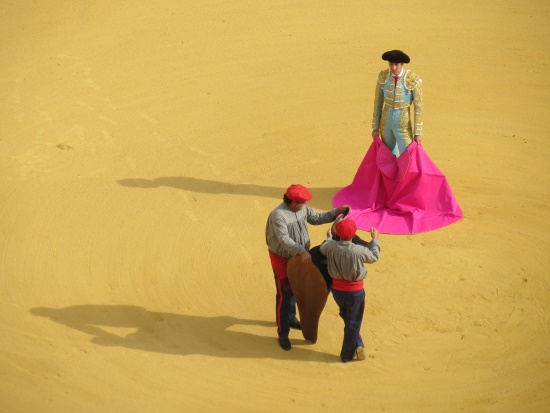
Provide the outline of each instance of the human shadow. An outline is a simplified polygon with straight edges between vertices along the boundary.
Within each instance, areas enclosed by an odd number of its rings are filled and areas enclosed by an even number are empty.
[[[146,189],[163,187],[170,187],[178,189],[200,193],[213,194],[238,195],[257,196],[279,199],[282,201],[286,188],[265,186],[252,184],[234,184],[217,181],[181,176],[174,177],[159,177],[155,179],[132,178],[122,179],[117,181],[120,185]],[[308,204],[313,207],[325,210],[332,209],[332,199],[335,194],[340,188],[335,187],[333,188],[309,188],[314,198]]]
[[[142,351],[181,355],[203,354],[207,356],[229,358],[265,358],[300,361],[337,362],[337,356],[295,346],[302,344],[312,344],[302,338],[296,339],[291,336],[291,342],[295,345],[290,352],[282,350],[274,336],[265,336],[233,330],[234,326],[255,326],[268,327],[275,331],[275,323],[266,321],[244,319],[228,316],[207,317],[149,311],[141,307],[128,305],[77,305],[64,308],[48,308],[40,307],[29,310],[33,315],[48,318],[53,321],[92,336],[91,342],[103,346],[119,346]]]

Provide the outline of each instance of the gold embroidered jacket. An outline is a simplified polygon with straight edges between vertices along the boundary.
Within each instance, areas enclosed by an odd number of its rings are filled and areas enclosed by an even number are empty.
[[[418,75],[407,69],[394,85],[394,79],[391,75],[390,69],[385,69],[379,73],[376,86],[374,104],[374,109],[372,127],[373,130],[378,130],[384,125],[380,125],[383,110],[393,109],[396,110],[405,110],[414,104],[414,135],[422,135],[423,117],[423,111],[424,107],[422,91],[422,81]]]

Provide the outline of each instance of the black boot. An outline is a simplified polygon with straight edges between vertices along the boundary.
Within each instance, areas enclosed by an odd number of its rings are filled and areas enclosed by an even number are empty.
[[[278,340],[281,347],[283,349],[287,351],[291,350],[291,344],[288,338],[280,337]]]

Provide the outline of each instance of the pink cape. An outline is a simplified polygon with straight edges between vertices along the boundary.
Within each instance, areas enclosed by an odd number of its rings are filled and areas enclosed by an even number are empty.
[[[352,183],[338,192],[333,199],[333,206],[351,205],[352,212],[348,217],[356,222],[358,228],[368,231],[375,226],[381,233],[396,234],[412,234],[434,230],[451,224],[461,219],[463,214],[451,190],[446,178],[424,151],[415,141],[397,158],[379,138],[375,138],[357,171]]]

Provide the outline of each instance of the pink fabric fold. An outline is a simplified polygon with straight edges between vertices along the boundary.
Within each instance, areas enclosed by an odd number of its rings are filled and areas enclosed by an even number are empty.
[[[372,227],[376,227],[381,233],[396,234],[412,234],[434,230],[451,224],[461,219],[463,214],[451,190],[446,178],[424,151],[422,147],[415,142],[409,145],[406,151],[397,158],[392,153],[379,138],[375,138],[357,171],[352,183],[337,192],[333,199],[333,206],[351,205],[353,211],[348,217],[356,222],[358,228],[368,231]]]

